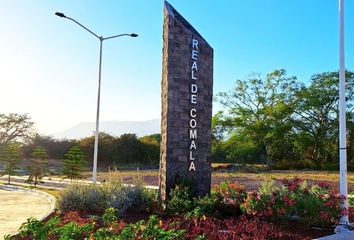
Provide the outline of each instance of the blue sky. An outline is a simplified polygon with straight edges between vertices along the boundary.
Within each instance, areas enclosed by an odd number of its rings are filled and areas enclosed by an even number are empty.
[[[101,121],[112,120],[147,120],[160,117],[160,85],[161,77],[163,0],[108,0],[104,1],[82,0],[54,0],[50,1],[2,0],[0,4],[0,74],[1,78],[0,112],[28,113],[36,124],[37,131],[47,134],[63,131],[81,122],[95,122],[98,71],[99,41],[72,22],[55,16],[54,12],[59,11],[79,21],[99,35],[108,36],[117,34],[134,32],[140,34],[138,38],[122,37],[104,42],[103,55],[101,101]],[[265,74],[277,68],[285,68],[289,75],[296,75],[302,82],[307,82],[312,74],[338,69],[338,0],[302,0],[292,1],[270,0],[220,0],[216,1],[194,0],[171,0],[170,2],[204,37],[214,49],[214,94],[231,89],[236,79],[240,79],[253,72]],[[354,71],[354,1],[347,0],[345,4],[346,24],[346,68]],[[213,110],[218,110],[217,103]]]

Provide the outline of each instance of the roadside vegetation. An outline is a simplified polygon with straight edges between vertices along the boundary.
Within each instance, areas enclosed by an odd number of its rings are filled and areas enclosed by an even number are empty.
[[[73,140],[59,139],[39,135],[32,130],[33,123],[27,114],[0,114],[0,175],[6,175],[8,184],[15,174],[29,175],[28,181],[36,186],[47,175],[58,175],[69,178],[73,183],[62,192],[58,192],[58,211],[43,222],[30,218],[19,229],[19,236],[7,236],[6,239],[196,239],[311,239],[331,234],[340,216],[348,215],[354,221],[354,208],[344,209],[339,207],[344,198],[338,194],[338,91],[338,72],[325,72],[313,75],[306,85],[294,76],[287,76],[286,71],[280,68],[264,76],[254,74],[237,81],[233,89],[218,94],[215,99],[223,106],[223,110],[214,115],[212,122],[212,136],[213,186],[210,194],[203,197],[194,197],[193,188],[187,184],[175,186],[171,193],[165,211],[158,206],[156,192],[144,189],[143,184],[156,185],[158,172],[150,169],[158,169],[161,135],[156,134],[139,138],[134,134],[114,136],[104,133],[99,133],[99,179],[102,185],[78,184],[73,180],[85,178],[86,167],[92,166],[94,137]],[[348,83],[346,92],[347,114],[347,155],[349,192],[354,191],[354,148],[354,88],[354,72],[346,71],[346,78]],[[122,183],[134,183],[128,186]],[[348,199],[351,205],[354,199]]]
[[[203,197],[193,197],[193,188],[187,184],[177,186],[172,190],[165,211],[158,207],[156,191],[144,189],[139,179],[134,186],[127,186],[120,184],[121,180],[117,179],[117,175],[112,174],[111,178],[101,185],[73,185],[62,192],[59,197],[58,206],[59,211],[55,213],[43,222],[30,218],[20,227],[18,236],[7,235],[5,239],[36,239],[40,240],[51,239],[96,239],[100,240],[109,239],[167,239],[256,239],[311,239],[327,235],[331,233],[340,216],[349,214],[353,220],[353,209],[340,209],[340,203],[345,199],[337,193],[330,191],[327,183],[311,184],[298,178],[289,180],[285,178],[280,185],[272,181],[266,181],[255,191],[247,192],[244,186],[236,182],[225,181],[213,186],[210,194]]]

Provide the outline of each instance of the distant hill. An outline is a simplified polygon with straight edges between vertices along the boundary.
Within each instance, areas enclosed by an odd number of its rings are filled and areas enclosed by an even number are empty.
[[[154,119],[146,121],[104,121],[100,122],[100,132],[104,132],[114,136],[119,136],[125,133],[135,133],[139,137],[140,137],[157,133],[160,133],[160,119]],[[95,135],[94,134],[95,128],[95,122],[88,122],[86,123],[81,123],[63,132],[51,134],[52,137],[59,139],[77,139]]]

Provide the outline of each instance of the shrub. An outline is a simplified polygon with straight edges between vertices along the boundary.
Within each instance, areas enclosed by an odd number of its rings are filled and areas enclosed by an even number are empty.
[[[237,182],[231,182],[226,181],[222,182],[218,185],[213,186],[211,196],[214,196],[214,199],[222,199],[222,204],[234,207],[239,208],[240,204],[244,201],[246,194],[244,186],[239,185]]]
[[[112,207],[111,208],[107,208],[105,211],[105,212],[102,216],[103,221],[105,224],[109,224],[117,220],[118,220],[118,210]]]
[[[26,223],[22,224],[19,229],[19,235],[22,237],[33,236],[35,239],[40,240],[46,240],[49,235],[53,232],[56,226],[59,222],[59,217],[55,217],[50,219],[47,223],[40,222],[40,221],[34,218],[28,218]]]
[[[345,210],[341,212],[340,205],[341,200],[338,195],[330,192],[328,185],[323,183],[310,187],[300,179],[296,178],[292,180],[283,180],[283,186],[278,187],[274,185],[274,182],[268,182],[263,184],[259,189],[259,191],[255,191],[248,193],[244,203],[241,206],[241,210],[247,214],[250,215],[262,217],[269,217],[273,219],[282,219],[292,217],[299,218],[308,224],[324,226],[329,226],[337,221],[341,214],[346,214]]]
[[[55,229],[53,234],[57,234],[61,237],[58,239],[63,240],[69,240],[84,239],[84,237],[88,236],[90,232],[94,229],[94,226],[91,224],[85,224],[81,226],[79,225],[75,222],[70,222],[66,224],[65,225]]]
[[[206,215],[217,215],[220,211],[224,214],[231,213],[233,214],[239,211],[240,204],[244,201],[246,194],[244,187],[236,183],[227,182],[223,182],[218,185],[212,187],[211,194],[203,197],[197,197],[193,198],[189,187],[185,185],[181,184],[172,189],[170,195],[170,199],[167,204],[167,209],[172,213],[182,214],[187,213],[187,217],[188,216],[200,217]]]
[[[113,192],[109,192],[107,195],[107,207],[111,207],[116,209],[118,210],[117,215],[120,216],[125,213],[128,209],[142,210],[146,207],[148,203],[152,201],[152,200],[148,194],[148,190],[147,192],[143,187],[137,186],[121,186],[121,187],[117,189]]]
[[[103,212],[106,207],[106,194],[103,190],[101,185],[95,184],[85,185],[81,184],[73,184],[68,187],[63,191],[59,197],[57,204],[58,204],[58,209],[62,212],[72,211],[76,210],[87,211],[95,213]]]
[[[195,198],[194,199],[193,203],[194,207],[194,211],[193,209],[194,215],[198,215],[200,217],[204,215],[216,215],[219,208],[221,204],[221,200],[218,195],[213,194],[209,195],[211,196],[207,195],[203,197]],[[195,214],[198,213],[200,214]]]
[[[192,210],[194,206],[190,187],[187,186],[183,184],[179,184],[181,185],[176,185],[174,189],[171,189],[170,195],[170,199],[167,204],[167,209],[172,213],[184,213]]]
[[[151,215],[147,222],[143,220],[133,224],[130,224],[123,229],[118,239],[130,240],[137,239],[146,239],[173,240],[180,240],[184,239],[185,230],[167,229],[162,227],[163,222],[155,215]]]
[[[101,185],[97,184],[83,185],[72,185],[63,191],[58,200],[58,209],[64,213],[73,210],[86,211],[90,213],[102,213],[106,209],[111,207],[117,209],[117,216],[124,214],[129,208],[133,209],[142,210],[154,200],[155,194],[151,191],[146,189],[141,185],[137,185],[127,186],[119,184],[114,184],[117,182],[107,182]]]
[[[116,234],[110,231],[106,228],[101,228],[99,229],[93,234],[91,234],[91,238],[89,239],[102,240],[112,240],[117,239],[119,238],[115,235]]]

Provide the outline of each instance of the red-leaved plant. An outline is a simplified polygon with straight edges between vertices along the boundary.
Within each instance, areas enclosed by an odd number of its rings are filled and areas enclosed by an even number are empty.
[[[245,213],[252,216],[265,217],[275,219],[294,218],[299,219],[309,224],[323,226],[321,227],[329,226],[336,223],[341,215],[347,215],[349,211],[340,208],[340,204],[343,198],[340,198],[338,194],[329,191],[329,185],[325,183],[321,183],[318,185],[309,186],[299,178],[291,180],[286,179],[281,181],[283,185],[279,187],[274,185],[265,187],[266,191],[255,191],[248,193],[244,203],[241,204],[241,210]]]

